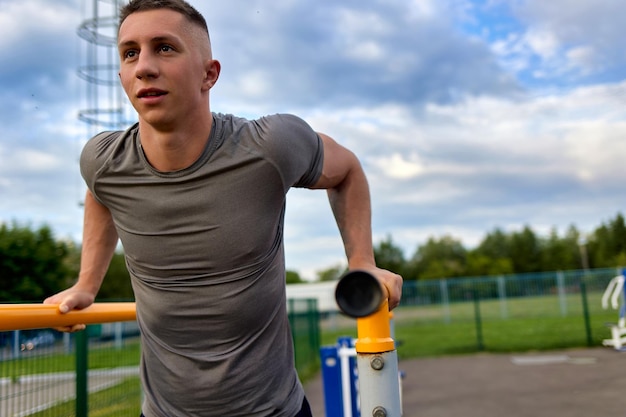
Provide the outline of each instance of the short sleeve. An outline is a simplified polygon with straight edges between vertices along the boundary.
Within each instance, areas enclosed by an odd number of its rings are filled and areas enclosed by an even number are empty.
[[[88,188],[96,198],[95,186],[97,175],[100,170],[104,165],[108,156],[107,150],[109,150],[111,144],[121,135],[121,131],[108,131],[100,133],[89,140],[84,147],[81,153],[80,160],[80,172]]]
[[[287,188],[292,187],[308,188],[314,185],[322,174],[323,162],[323,145],[320,137],[305,121],[296,116],[285,114],[279,114],[259,119],[257,123],[271,159],[278,168]]]

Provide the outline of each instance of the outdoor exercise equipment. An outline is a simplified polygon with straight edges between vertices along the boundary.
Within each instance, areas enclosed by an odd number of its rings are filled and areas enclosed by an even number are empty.
[[[400,417],[402,413],[401,406],[397,351],[391,333],[390,315],[388,302],[376,278],[365,271],[353,271],[346,274],[338,283],[335,294],[338,306],[347,315],[357,319],[357,339],[353,346],[347,341],[338,351],[338,357],[342,367],[342,381],[343,417],[371,416],[376,417]],[[358,394],[356,388],[350,381],[351,377],[349,358],[355,354],[358,373]],[[355,413],[353,405],[355,396],[360,405]]]
[[[615,277],[610,281],[602,297],[602,305],[603,309],[607,309],[609,305],[609,299],[612,309],[619,309],[619,316],[617,324],[609,324],[611,332],[611,339],[607,339],[603,340],[603,345],[613,347],[617,350],[623,351],[626,344],[626,288],[624,284],[626,277],[626,268],[622,270],[622,274]]]
[[[0,304],[0,332],[9,331],[64,327],[79,324],[94,324],[115,322],[132,321],[136,319],[135,302],[119,302],[117,303],[95,303],[83,310],[73,310],[64,314],[59,311],[58,305],[52,304]]]

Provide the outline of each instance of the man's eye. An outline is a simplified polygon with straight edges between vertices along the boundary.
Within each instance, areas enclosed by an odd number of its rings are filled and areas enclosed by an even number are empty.
[[[137,51],[133,50],[129,50],[125,52],[124,53],[123,55],[124,59],[131,59],[137,56]]]
[[[159,51],[162,52],[169,52],[173,51],[173,48],[169,45],[162,45],[159,47]]]

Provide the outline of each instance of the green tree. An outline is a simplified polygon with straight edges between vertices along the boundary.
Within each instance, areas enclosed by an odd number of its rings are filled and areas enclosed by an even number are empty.
[[[596,268],[605,267],[610,264],[610,260],[611,256],[610,252],[610,232],[608,227],[604,223],[597,228],[593,232],[586,241],[581,242],[581,244],[585,244],[590,268]]]
[[[134,295],[131,283],[130,275],[127,269],[124,254],[121,252],[116,252],[113,256],[99,292],[98,293],[98,300],[125,300],[134,299]]]
[[[610,249],[613,259],[621,254],[626,254],[626,223],[624,217],[621,213],[618,213],[613,221],[609,222],[609,228],[611,232],[610,241]]]
[[[626,225],[624,216],[619,212],[614,219],[600,225],[589,237],[586,247],[589,258],[590,267],[595,268],[619,266],[623,265],[623,260],[626,259]]]
[[[0,300],[5,301],[41,301],[46,297],[62,289],[67,282],[68,270],[64,263],[64,259],[68,253],[68,247],[66,243],[56,241],[49,226],[43,226],[33,231],[29,227],[21,226],[14,222],[10,225],[4,224],[0,225]]]
[[[336,281],[340,279],[343,274],[347,271],[346,267],[340,264],[333,267],[328,268],[324,270],[317,271],[317,281],[322,282]]]
[[[406,263],[402,249],[395,245],[390,235],[386,239],[374,247],[374,252],[376,264],[379,268],[385,269],[404,275],[404,271]]]
[[[546,271],[564,270],[579,269],[581,266],[579,246],[580,233],[573,224],[568,229],[564,237],[559,236],[556,228],[552,228],[548,237],[545,242],[541,251],[542,260],[541,263],[541,270]]]
[[[65,281],[62,285],[63,288],[68,288],[76,282],[80,268],[81,251],[81,247],[74,242],[70,241],[71,242],[67,242],[67,247],[68,251],[66,256],[64,257],[63,262],[67,275]]]
[[[513,232],[510,238],[510,251],[515,273],[541,272],[541,242],[534,232],[529,226],[525,226],[521,232]]]
[[[438,239],[430,237],[426,243],[418,248],[411,260],[407,269],[411,275],[407,279],[427,279],[438,278],[459,277],[465,275],[465,264],[467,252],[460,241],[448,235]]]
[[[486,255],[481,254],[479,251],[474,250],[469,252],[466,259],[466,275],[471,276],[486,276],[512,274],[514,272],[513,268],[513,264],[510,258],[492,258]]]
[[[514,272],[514,267],[511,258],[511,250],[510,237],[500,229],[496,228],[492,232],[488,233],[478,246],[467,254],[466,269],[467,275],[474,276],[482,276],[510,274]]]
[[[488,233],[476,249],[479,254],[494,259],[511,258],[511,253],[510,237],[500,229],[496,227],[492,232]]]
[[[290,270],[286,270],[286,284],[294,284],[301,283],[305,282],[300,276],[298,272]]]

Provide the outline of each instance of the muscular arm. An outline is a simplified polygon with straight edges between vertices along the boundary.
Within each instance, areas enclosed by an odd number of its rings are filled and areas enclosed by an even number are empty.
[[[365,270],[373,274],[387,291],[390,309],[396,307],[400,302],[402,287],[402,277],[392,272],[377,268],[375,262],[372,240],[371,221],[371,208],[369,188],[365,174],[356,156],[350,151],[337,143],[330,137],[320,133],[324,148],[324,161],[322,175],[312,188],[327,189],[330,204],[342,238],[348,261],[348,266],[350,270],[358,269]]]
[[[43,303],[58,304],[60,311],[64,313],[74,309],[81,309],[87,307],[93,303],[102,283],[117,244],[118,236],[109,210],[94,199],[93,195],[88,190],[85,200],[83,235],[81,254],[80,272],[77,282],[70,288],[46,299]],[[72,331],[83,329],[83,324],[61,330]]]

